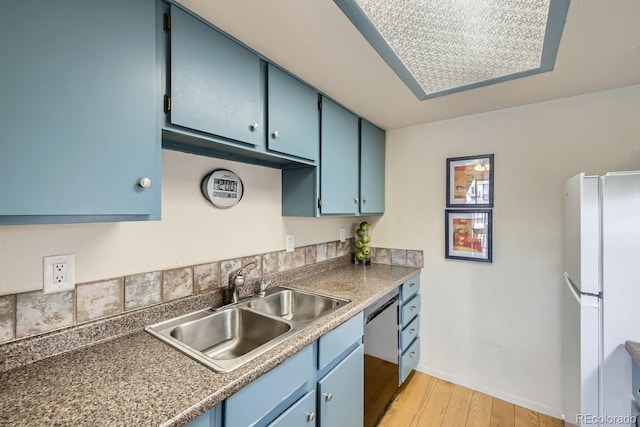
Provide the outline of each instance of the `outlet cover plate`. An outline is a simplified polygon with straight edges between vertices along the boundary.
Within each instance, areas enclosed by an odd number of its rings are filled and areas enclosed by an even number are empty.
[[[294,235],[292,234],[287,234],[286,237],[286,251],[289,252],[293,252],[295,248],[294,243]]]
[[[47,294],[75,289],[75,255],[61,255],[59,256],[54,256],[44,257],[43,270],[44,274],[43,293]]]
[[[340,242],[345,242],[346,238],[346,232],[345,228],[340,228],[339,230],[339,234]]]

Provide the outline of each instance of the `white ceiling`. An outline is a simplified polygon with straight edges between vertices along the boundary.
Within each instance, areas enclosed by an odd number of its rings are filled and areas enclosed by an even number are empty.
[[[361,116],[386,130],[603,90],[640,84],[640,0],[571,0],[554,70],[549,72],[423,101],[419,101],[373,49],[332,0],[178,0],[183,5]]]

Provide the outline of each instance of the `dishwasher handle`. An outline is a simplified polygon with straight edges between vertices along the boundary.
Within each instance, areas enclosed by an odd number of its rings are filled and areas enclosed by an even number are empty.
[[[399,295],[397,294],[390,299],[384,303],[379,307],[369,314],[367,316],[365,320],[365,324],[367,324],[377,317],[379,315],[389,307],[395,303],[399,300]]]

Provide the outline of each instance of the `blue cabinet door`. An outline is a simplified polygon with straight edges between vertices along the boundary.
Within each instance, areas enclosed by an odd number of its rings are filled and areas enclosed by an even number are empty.
[[[363,214],[380,214],[384,213],[385,175],[385,132],[381,130],[365,120],[361,120],[360,149],[360,212]]]
[[[319,124],[318,95],[316,91],[273,65],[269,64],[267,69],[268,91],[268,125],[267,146],[269,150],[310,160],[317,161],[319,154]]]
[[[311,427],[316,425],[316,395],[315,390],[311,390],[271,423],[267,427],[300,427],[307,426]]]
[[[359,173],[358,150],[358,118],[352,113],[323,96],[321,114],[321,146],[320,179],[321,214],[357,214],[359,201]]]
[[[221,405],[217,405],[195,419],[190,422],[185,426],[189,427],[222,427]]]
[[[364,421],[364,345],[360,344],[354,351],[318,382],[318,401],[319,425],[326,427],[337,426],[362,426]]]
[[[171,84],[170,91],[171,103],[170,120],[172,124],[255,146],[263,145],[264,138],[264,94],[260,60],[257,55],[176,6],[171,6],[170,54]]]
[[[157,27],[156,2],[152,0],[85,1],[81,0],[22,0],[4,3],[0,19],[0,38],[2,42],[2,77],[0,81],[2,129],[0,164],[0,223],[57,222],[82,221],[81,216],[133,215],[132,219],[147,219],[160,216],[160,136],[157,121],[156,33]],[[139,186],[140,178],[148,178],[148,189]]]

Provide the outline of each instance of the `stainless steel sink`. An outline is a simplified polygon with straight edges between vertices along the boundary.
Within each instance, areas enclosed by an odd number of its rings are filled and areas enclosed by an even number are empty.
[[[346,303],[346,301],[324,296],[291,289],[283,289],[270,294],[264,297],[253,300],[249,302],[248,306],[257,311],[295,322],[314,320]]]
[[[234,308],[210,315],[202,319],[192,321],[173,328],[170,333],[171,337],[213,359],[230,360],[243,356],[275,338],[289,331],[292,327],[288,323],[264,316],[245,309]]]
[[[210,368],[222,372],[231,371],[262,354],[311,324],[316,320],[334,311],[350,301],[287,288],[274,288],[269,290],[265,297],[256,296],[250,299],[214,310],[210,309],[201,310],[149,326],[145,329],[151,334]]]

